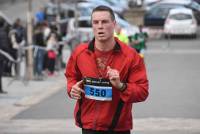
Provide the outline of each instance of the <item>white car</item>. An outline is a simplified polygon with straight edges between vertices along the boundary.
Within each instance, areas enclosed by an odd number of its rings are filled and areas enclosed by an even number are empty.
[[[170,10],[164,25],[164,33],[166,37],[172,35],[191,35],[192,37],[196,37],[197,31],[197,22],[195,18],[191,9],[183,8],[175,8]]]
[[[76,46],[77,45],[82,42],[87,42],[91,40],[92,40],[93,36],[91,22],[91,17],[89,16],[81,16],[83,17],[78,17],[76,21],[76,18],[71,18],[68,23],[67,34],[66,38],[70,39],[71,41],[75,41],[75,43],[70,44],[72,45],[72,49],[74,49]]]

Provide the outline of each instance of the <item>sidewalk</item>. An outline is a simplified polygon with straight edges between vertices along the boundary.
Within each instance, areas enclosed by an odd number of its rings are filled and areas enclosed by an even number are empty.
[[[5,120],[9,120],[14,116],[23,110],[24,110],[39,102],[45,98],[51,95],[61,89],[65,87],[65,82],[64,71],[60,71],[58,75],[46,78],[45,80],[41,81],[36,81],[32,80],[27,83],[27,85],[25,85],[22,81],[18,80],[13,81],[11,84],[12,85],[8,85],[13,79],[14,78],[3,77],[3,89],[9,93],[5,94],[0,94],[0,119],[1,121]]]
[[[59,71],[59,75],[51,77],[48,78],[43,81],[35,81],[33,80],[28,82],[26,86],[22,81],[18,80],[13,81],[11,85],[7,85],[14,79],[7,77],[3,77],[3,89],[9,93],[7,94],[0,94],[0,120],[8,120],[21,111],[28,108],[34,104],[38,103],[38,102],[54,93],[55,92],[65,86],[65,84],[64,71]],[[1,3],[0,8],[3,13],[10,19],[13,21],[17,18],[19,17],[20,18],[24,21],[26,21],[27,14],[28,8],[28,1],[26,0],[17,0],[13,3],[12,4],[12,0],[8,1],[0,1]],[[38,9],[49,1],[50,0],[33,0],[32,3],[32,14],[34,15]]]

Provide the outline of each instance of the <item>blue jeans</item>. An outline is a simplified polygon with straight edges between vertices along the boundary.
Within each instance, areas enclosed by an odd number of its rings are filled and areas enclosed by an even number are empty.
[[[34,62],[34,66],[35,74],[40,75],[42,75],[44,60],[45,53],[46,51],[44,49],[36,48],[34,54],[35,52]]]

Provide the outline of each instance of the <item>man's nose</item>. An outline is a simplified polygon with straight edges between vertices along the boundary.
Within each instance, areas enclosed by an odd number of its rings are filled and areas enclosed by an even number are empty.
[[[99,22],[98,24],[98,28],[103,28],[103,26],[102,22]]]

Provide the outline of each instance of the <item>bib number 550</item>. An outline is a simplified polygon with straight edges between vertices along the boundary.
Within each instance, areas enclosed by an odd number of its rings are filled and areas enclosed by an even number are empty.
[[[99,89],[90,88],[90,95],[96,96],[105,97],[106,95],[106,90],[102,89],[101,90]]]

